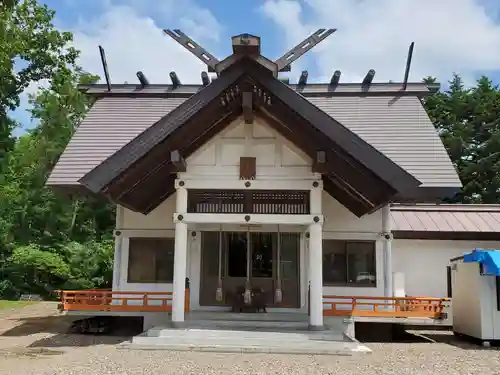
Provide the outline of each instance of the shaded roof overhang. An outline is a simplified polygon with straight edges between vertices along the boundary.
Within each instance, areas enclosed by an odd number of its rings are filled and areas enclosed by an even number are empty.
[[[178,150],[185,159],[227,126],[242,113],[241,91],[254,91],[255,101],[254,111],[284,136],[314,158],[318,151],[324,151],[328,161],[326,167],[322,172],[326,190],[355,214],[359,216],[373,211],[392,200],[398,195],[404,196],[418,189],[421,182],[337,121],[319,109],[294,90],[274,77],[270,71],[251,59],[243,58],[221,73],[219,78],[192,96],[170,113],[161,119],[83,177],[79,182],[93,192],[104,194],[114,201],[135,211],[148,213],[174,192],[174,181],[177,170],[169,157],[171,151]],[[255,95],[259,91],[263,96]]]

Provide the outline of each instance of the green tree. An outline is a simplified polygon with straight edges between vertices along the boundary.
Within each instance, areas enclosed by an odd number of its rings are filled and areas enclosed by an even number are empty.
[[[468,203],[500,203],[500,90],[486,77],[481,77],[473,88],[466,88],[460,76],[455,73],[449,84],[449,89],[445,92],[439,92],[426,98],[424,102],[425,107],[431,119],[434,123],[455,166],[463,184],[461,191],[450,201]],[[428,82],[433,78],[428,78],[424,81]]]
[[[29,85],[44,79],[51,79],[56,71],[66,66],[74,64],[78,54],[76,50],[68,45],[72,38],[72,34],[68,32],[60,32],[53,26],[54,11],[34,0],[2,0],[0,4],[0,167],[14,144],[12,131],[16,123],[8,117],[8,111],[16,109],[20,102],[20,96]]]
[[[9,279],[14,285],[16,292],[23,293],[29,292],[44,295],[49,295],[53,293],[54,287],[62,284],[66,279],[70,277],[70,269],[64,259],[59,254],[43,250],[36,245],[17,247],[7,261]]]
[[[112,257],[113,251],[112,230],[114,226],[114,206],[107,201],[95,198],[69,197],[56,193],[44,185],[53,167],[91,105],[89,98],[77,89],[78,84],[90,84],[99,78],[89,74],[76,67],[62,67],[53,74],[49,88],[41,88],[36,94],[30,96],[31,112],[38,125],[18,139],[8,159],[4,182],[0,187],[0,260],[4,282],[0,283],[0,294],[11,296],[28,291],[49,295],[51,289],[76,288],[90,288],[110,285],[112,277]],[[35,277],[32,273],[33,264],[46,270]],[[43,264],[33,263],[33,254],[39,256]],[[64,270],[64,276],[59,271]]]
[[[114,240],[106,240],[101,242],[91,241],[84,244],[73,242],[67,243],[62,250],[65,257],[67,259],[70,271],[69,274],[70,277],[66,287],[72,289],[86,289],[104,287],[111,287],[113,268]]]

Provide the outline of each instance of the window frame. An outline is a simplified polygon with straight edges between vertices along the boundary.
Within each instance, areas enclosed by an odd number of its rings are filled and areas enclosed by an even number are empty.
[[[327,242],[332,241],[342,243],[342,245],[345,257],[345,262],[344,266],[345,272],[345,282],[332,282],[325,280],[324,271],[323,274],[323,286],[328,287],[342,287],[365,288],[375,288],[378,286],[377,257],[377,249],[375,240],[356,240],[334,239],[323,239],[322,250],[323,248],[322,258],[322,262],[325,254],[326,244]],[[374,283],[367,284],[356,282],[349,283],[349,262],[348,258],[349,252],[348,248],[354,244],[361,244],[370,244],[373,257],[374,274],[375,278]]]
[[[131,237],[128,239],[127,274],[127,283],[134,284],[169,284],[173,283],[174,263],[173,265],[174,260],[172,255],[170,278],[170,280],[160,280],[159,277],[158,264],[157,259],[160,254],[166,254],[170,252],[173,254],[175,250],[175,241],[174,237]],[[152,243],[156,242],[159,244],[167,244],[172,248],[163,247],[149,248],[148,251],[152,251],[154,255],[154,274],[152,278],[144,281],[133,279],[131,279],[131,267],[132,263],[131,260],[133,251],[144,251],[144,248],[138,247],[134,249],[134,241],[136,244],[140,241],[148,242]]]

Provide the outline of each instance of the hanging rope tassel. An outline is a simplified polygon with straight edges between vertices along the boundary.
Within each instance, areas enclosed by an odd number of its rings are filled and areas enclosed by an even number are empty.
[[[245,290],[243,298],[244,298],[244,303],[247,304],[251,304],[252,299],[250,283],[251,260],[250,247],[250,234],[251,233],[247,232],[247,268],[245,286]]]
[[[222,287],[222,227],[219,232],[219,252],[218,257],[219,255],[218,272],[218,286],[216,290],[216,299],[218,302],[222,302],[223,298]]]
[[[281,235],[279,226],[278,224],[278,228],[277,249],[277,285],[275,293],[275,300],[277,304],[281,303],[282,301],[281,276],[280,278],[281,264]]]
[[[216,290],[216,299],[218,302],[222,302],[223,297],[222,290],[222,282],[223,281],[219,280],[218,287]]]
[[[246,282],[245,290],[244,295],[244,303],[248,305],[251,304],[252,297],[251,294],[251,290],[249,284],[249,282]]]

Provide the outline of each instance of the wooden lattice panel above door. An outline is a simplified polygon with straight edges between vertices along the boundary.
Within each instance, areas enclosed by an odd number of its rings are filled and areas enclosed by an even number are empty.
[[[188,191],[188,212],[193,213],[216,213],[239,214],[245,213],[252,214],[310,214],[310,191],[286,190],[206,190],[194,189]]]

